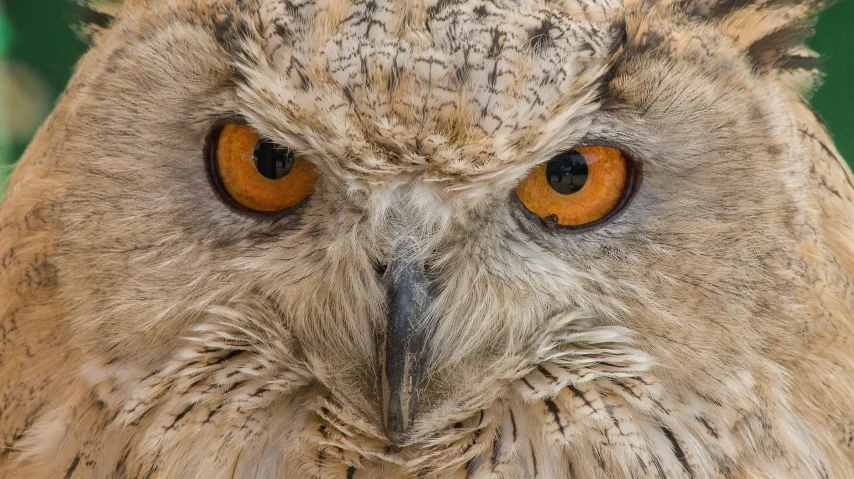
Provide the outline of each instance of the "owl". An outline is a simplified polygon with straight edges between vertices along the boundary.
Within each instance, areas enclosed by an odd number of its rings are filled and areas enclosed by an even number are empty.
[[[92,45],[60,101],[14,171],[0,209],[0,478],[93,479],[489,479],[848,479],[854,474],[854,182],[807,97],[819,81],[815,54],[803,46],[821,2],[776,0],[127,0],[93,16]]]

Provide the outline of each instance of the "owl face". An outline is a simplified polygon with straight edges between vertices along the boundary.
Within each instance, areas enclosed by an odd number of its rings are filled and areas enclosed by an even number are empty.
[[[575,367],[575,382],[647,377],[637,394],[671,390],[674,396],[752,401],[751,386],[782,374],[768,355],[799,348],[796,331],[806,320],[801,240],[813,234],[804,188],[810,162],[781,97],[794,99],[806,72],[775,67],[781,47],[721,34],[712,5],[638,5],[607,1],[366,2],[258,0],[161,2],[127,7],[112,29],[99,35],[47,132],[54,146],[41,167],[56,183],[51,210],[59,224],[53,261],[78,346],[109,364],[123,364],[125,377],[146,378],[166,370],[177,377],[201,363],[241,395],[210,399],[254,410],[272,408],[286,396],[300,395],[325,422],[405,451],[436,443],[508,404],[535,400],[549,390],[555,364]],[[599,184],[592,200],[575,197]],[[252,378],[229,383],[230,372]],[[264,374],[252,376],[246,358]]]

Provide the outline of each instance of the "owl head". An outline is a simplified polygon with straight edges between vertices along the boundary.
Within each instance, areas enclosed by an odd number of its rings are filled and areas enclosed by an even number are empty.
[[[463,466],[511,434],[578,445],[608,427],[607,409],[681,455],[677,473],[738,456],[744,443],[778,444],[787,467],[832,468],[829,429],[807,427],[813,419],[834,416],[830,398],[851,385],[828,381],[850,309],[850,179],[803,95],[816,85],[815,55],[802,46],[816,2],[697,0],[498,0],[488,1],[320,0],[128,0],[95,39],[64,96],[14,175],[1,215],[8,225],[0,245],[33,252],[29,282],[17,291],[43,294],[33,312],[59,305],[78,368],[123,425],[160,425],[179,442],[211,421],[313,438],[307,447],[387,460],[412,470]],[[700,453],[711,430],[727,453]],[[563,462],[546,477],[568,477]]]

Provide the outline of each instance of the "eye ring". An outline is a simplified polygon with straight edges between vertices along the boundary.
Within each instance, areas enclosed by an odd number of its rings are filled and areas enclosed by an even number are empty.
[[[208,181],[223,203],[234,212],[259,219],[278,219],[291,213],[304,203],[313,190],[318,178],[313,166],[306,160],[298,157],[289,149],[263,138],[241,120],[228,120],[216,124],[207,136],[204,151],[204,162]],[[288,161],[287,165],[270,164],[271,157],[262,165],[258,154],[277,157]],[[300,178],[287,178],[295,169]],[[260,198],[256,197],[257,189],[262,190]],[[302,181],[294,184],[294,179]],[[274,203],[264,203],[265,199]],[[277,195],[270,198],[269,193]]]
[[[602,142],[590,142],[566,151],[552,157],[549,161],[534,168],[518,187],[511,194],[511,201],[526,220],[532,223],[538,224],[549,230],[565,234],[581,234],[591,232],[613,221],[625,211],[639,191],[643,178],[643,172],[642,163],[636,160],[621,147]],[[625,181],[621,193],[607,213],[597,219],[582,224],[574,225],[560,224],[556,215],[540,215],[534,212],[520,197],[519,191],[532,175],[550,170],[549,163],[567,152],[593,148],[600,148],[616,150],[624,160],[625,168]],[[583,184],[565,191],[558,191],[562,188],[555,188],[554,192],[563,195],[570,195],[579,191],[583,186]]]

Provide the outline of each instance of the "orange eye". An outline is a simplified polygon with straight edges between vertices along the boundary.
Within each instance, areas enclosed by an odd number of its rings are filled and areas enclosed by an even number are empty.
[[[616,211],[626,200],[634,182],[633,172],[629,161],[619,149],[601,146],[578,147],[553,157],[549,162],[537,166],[516,189],[517,197],[528,210],[543,219],[553,221],[560,226],[575,227],[588,225],[604,219],[611,213]]]
[[[229,197],[246,208],[261,212],[275,212],[296,206],[311,193],[317,181],[317,175],[312,164],[288,148],[263,139],[249,126],[237,124],[226,124],[213,139],[209,151],[213,179]]]

